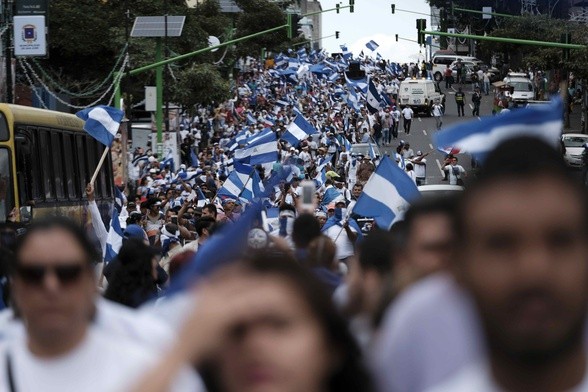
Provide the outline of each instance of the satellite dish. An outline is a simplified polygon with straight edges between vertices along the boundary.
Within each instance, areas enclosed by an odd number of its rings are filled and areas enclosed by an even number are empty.
[[[209,36],[208,40],[209,44],[209,48],[211,46],[215,46],[220,44],[220,39],[214,36]],[[212,49],[211,52],[214,52],[218,50],[218,48],[214,48],[216,49]]]

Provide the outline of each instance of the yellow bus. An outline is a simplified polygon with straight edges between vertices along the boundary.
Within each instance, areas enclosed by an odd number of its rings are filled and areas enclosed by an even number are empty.
[[[105,147],[83,130],[83,121],[71,114],[11,104],[0,104],[0,222],[5,221],[8,215],[15,207],[20,213],[20,220],[24,222],[49,213],[69,216],[83,223],[87,222],[85,188],[95,169]],[[95,185],[97,203],[106,222],[112,203],[114,191],[111,160],[109,156],[97,178]]]

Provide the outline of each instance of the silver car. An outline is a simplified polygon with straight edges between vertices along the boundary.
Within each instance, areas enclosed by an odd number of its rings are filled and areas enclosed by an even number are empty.
[[[583,162],[582,155],[585,149],[584,145],[585,146],[588,142],[588,135],[579,133],[567,133],[562,135],[562,141],[565,148],[564,159],[567,165],[571,167],[580,168],[583,166]]]

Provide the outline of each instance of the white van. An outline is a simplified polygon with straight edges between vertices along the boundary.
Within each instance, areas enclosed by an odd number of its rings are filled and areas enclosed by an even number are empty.
[[[452,54],[441,54],[433,57],[432,61],[433,65],[432,68],[432,73],[435,80],[439,81],[443,80],[445,69],[448,67],[446,66],[451,64],[459,59],[464,62],[472,63],[476,65],[481,65],[484,63],[482,61],[474,57],[464,56]]]
[[[438,86],[434,81],[426,79],[406,79],[400,83],[398,98],[398,103],[401,108],[403,108],[409,105],[415,112],[420,111],[430,115],[432,106],[435,101],[440,101],[444,107],[445,105],[445,95],[442,94]]]
[[[513,91],[511,95],[507,90],[506,95],[513,103],[515,107],[521,104],[526,105],[531,99],[531,101],[535,99],[535,94],[534,87],[533,83],[529,79],[525,77],[515,76],[507,76],[503,81],[508,85],[513,87]]]

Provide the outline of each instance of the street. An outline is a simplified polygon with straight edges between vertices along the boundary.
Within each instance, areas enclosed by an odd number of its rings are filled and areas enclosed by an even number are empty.
[[[427,157],[427,184],[435,184],[448,183],[442,181],[443,173],[441,169],[444,156],[444,154],[434,148],[432,135],[436,132],[435,118],[422,114],[418,114],[413,118],[410,135],[406,135],[402,129],[402,119],[399,128],[399,136],[398,140],[393,140],[392,146],[387,146],[381,147],[384,153],[392,155],[397,147],[400,140],[407,142],[415,152],[420,150],[424,153],[431,152]],[[442,129],[459,122],[468,121],[477,121],[479,117],[472,117],[471,113],[473,108],[471,101],[473,90],[472,84],[463,84],[462,88],[466,95],[465,117],[458,117],[454,95],[460,85],[455,84],[451,89],[446,90],[443,81],[441,84],[441,90],[446,96],[446,103],[445,112]],[[482,93],[482,100],[480,108],[480,116],[486,116],[492,115],[492,94],[487,96]],[[459,164],[461,164],[468,173],[471,169],[471,159],[469,155],[465,154],[458,154]]]

